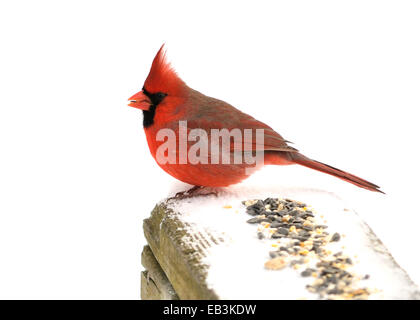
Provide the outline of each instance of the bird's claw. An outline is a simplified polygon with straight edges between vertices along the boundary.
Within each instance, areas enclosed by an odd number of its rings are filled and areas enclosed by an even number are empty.
[[[176,199],[176,200],[180,200],[197,196],[208,196],[213,195],[218,196],[218,194],[216,191],[204,192],[203,194],[203,190],[207,187],[199,186],[195,186],[190,189],[185,191],[179,192],[176,193],[174,197],[170,197],[169,200]]]

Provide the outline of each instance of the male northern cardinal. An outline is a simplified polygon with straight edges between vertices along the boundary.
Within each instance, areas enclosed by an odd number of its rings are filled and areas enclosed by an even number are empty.
[[[269,126],[242,112],[225,102],[205,95],[187,86],[179,77],[166,60],[162,46],[155,57],[148,76],[141,91],[132,96],[129,100],[129,106],[141,109],[144,115],[143,124],[150,151],[160,167],[175,178],[198,187],[222,187],[237,183],[248,177],[246,169],[256,164],[238,163],[203,163],[179,162],[173,163],[158,161],[156,152],[163,141],[158,141],[157,136],[160,129],[172,129],[176,138],[176,144],[180,144],[179,125],[180,121],[187,121],[188,132],[198,128],[203,129],[210,137],[212,129],[226,129],[230,130],[237,128],[243,132],[247,129],[263,129],[264,141],[262,145],[254,140],[247,144],[230,143],[230,151],[232,155],[236,152],[263,152],[265,165],[282,165],[297,164],[307,167],[332,175],[357,186],[371,191],[382,192],[377,185],[346,172],[309,158],[300,153],[294,148],[288,145],[286,140]],[[177,148],[175,151],[177,160],[182,156]],[[186,143],[191,148],[191,140]],[[210,153],[206,156],[211,157]]]

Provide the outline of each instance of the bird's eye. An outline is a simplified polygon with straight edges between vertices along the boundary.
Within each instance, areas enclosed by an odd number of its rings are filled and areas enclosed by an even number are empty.
[[[157,106],[167,95],[166,93],[159,92],[155,93],[151,93],[143,89],[143,91],[150,99],[153,105]]]
[[[159,92],[158,94],[157,92],[157,97],[159,100],[163,100],[163,98],[165,98],[167,94]]]
[[[155,105],[157,105],[162,102],[162,101],[167,95],[167,94],[160,92],[158,92],[153,95],[152,100],[153,101]]]

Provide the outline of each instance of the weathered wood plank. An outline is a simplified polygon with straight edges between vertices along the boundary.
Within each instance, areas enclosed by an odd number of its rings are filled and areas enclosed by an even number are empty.
[[[206,275],[206,267],[201,261],[201,248],[211,245],[206,243],[200,243],[199,239],[192,239],[186,231],[187,227],[185,223],[181,222],[165,204],[161,203],[156,206],[152,212],[151,217],[144,220],[144,233],[150,247],[154,255],[167,276],[173,287],[181,299],[216,299],[218,298],[214,291],[208,288],[205,281]]]
[[[172,286],[159,264],[156,260],[149,246],[145,246],[142,253],[142,264],[146,270],[142,272],[141,277],[141,299],[146,300],[178,300],[178,296]]]
[[[148,273],[148,271],[142,271],[141,274],[141,299],[144,300],[165,300],[162,296],[161,292],[157,287],[157,286],[153,280],[153,279],[149,278]]]

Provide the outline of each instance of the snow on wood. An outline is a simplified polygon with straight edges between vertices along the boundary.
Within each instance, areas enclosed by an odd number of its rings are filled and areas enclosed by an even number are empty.
[[[361,279],[357,285],[370,291],[368,295],[353,296],[354,298],[383,299],[420,299],[420,294],[418,289],[371,230],[351,208],[347,208],[343,202],[332,193],[306,189],[248,189],[242,186],[219,192],[218,196],[201,196],[179,200],[175,199],[164,201],[157,205],[150,217],[144,221],[144,232],[153,253],[174,288],[180,299],[320,299],[319,293],[309,290],[307,286],[314,284],[314,276],[303,277],[301,273],[310,266],[311,262],[292,267],[288,266],[273,271],[267,263],[270,259],[269,252],[277,249],[281,244],[280,240],[270,238],[270,228],[245,222],[252,217],[247,214],[242,201],[254,199],[277,198],[288,198],[306,203],[313,210],[316,224],[327,225],[329,234],[338,233],[341,240],[328,242],[325,249],[332,253],[341,252],[351,258],[352,264],[348,271]]]

